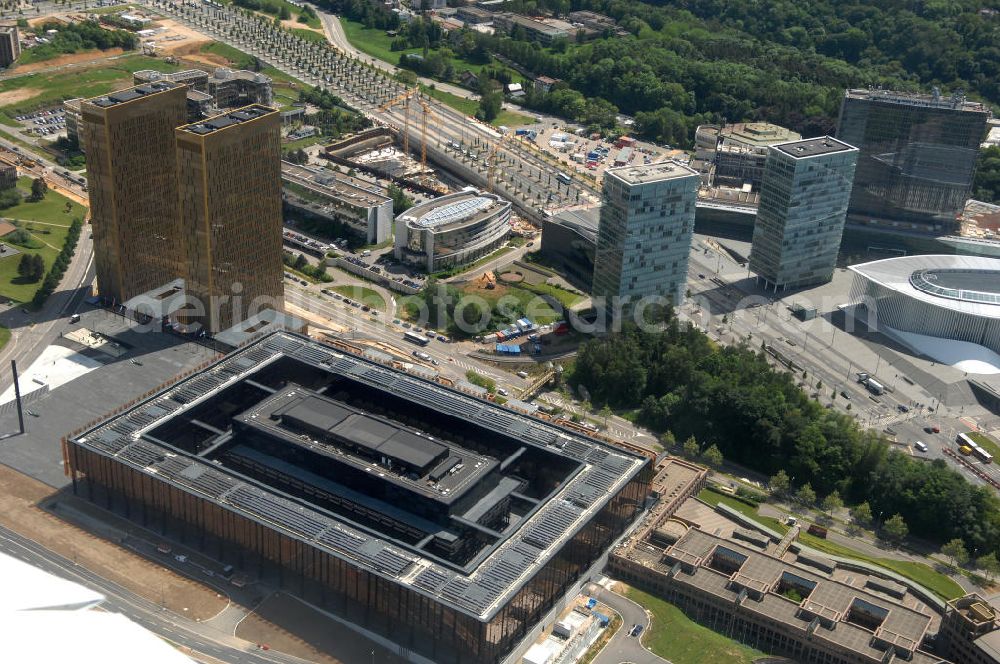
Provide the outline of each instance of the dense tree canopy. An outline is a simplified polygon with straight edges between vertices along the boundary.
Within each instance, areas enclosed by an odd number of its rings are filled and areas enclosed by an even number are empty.
[[[699,330],[672,320],[663,333],[641,332],[633,328],[582,344],[570,381],[586,387],[595,406],[606,404],[619,408],[638,408],[639,421],[657,431],[670,430],[678,441],[694,436],[704,446],[716,445],[725,458],[771,476],[784,468],[795,488],[808,485],[821,496],[836,491],[849,503],[869,502],[872,511],[885,517],[900,513],[914,534],[942,543],[958,536],[981,552],[1000,548],[1000,501],[986,488],[974,486],[940,460],[923,463],[891,450],[878,433],[861,430],[852,418],[825,407],[808,397],[789,374],[771,369],[763,355],[745,346],[717,347]]]
[[[607,34],[581,44],[556,43],[544,48],[516,28],[511,35],[488,35],[468,30],[444,35],[419,19],[401,29],[398,48],[446,45],[453,54],[482,64],[491,53],[532,73],[564,80],[567,90],[528,95],[527,105],[589,124],[602,124],[585,115],[585,104],[601,103],[636,117],[638,131],[648,138],[687,147],[699,123],[767,119],[811,135],[832,131],[844,87],[877,85],[908,90],[927,90],[935,84],[948,91],[960,89],[989,102],[1000,103],[1000,16],[987,11],[997,0],[892,0],[868,4],[853,0],[762,0],[752,3],[729,0],[680,0],[667,6],[635,0],[513,0],[505,8],[530,14],[588,9],[612,16],[631,36],[620,37]],[[372,27],[398,28],[398,18],[361,0],[326,0],[325,4]],[[459,64],[449,69],[447,57],[420,66],[425,74],[432,64],[438,77],[462,72]],[[407,63],[417,68],[419,58]]]
[[[973,190],[973,197],[979,200],[995,203],[1000,203],[1000,146],[994,146],[982,151],[979,157]]]
[[[115,47],[133,51],[138,45],[138,39],[135,34],[126,30],[114,29],[106,29],[100,26],[97,21],[87,20],[69,24],[51,22],[43,24],[37,31],[40,35],[45,35],[49,29],[58,31],[54,36],[48,36],[49,42],[35,46],[31,51],[36,60],[93,49],[107,50]]]

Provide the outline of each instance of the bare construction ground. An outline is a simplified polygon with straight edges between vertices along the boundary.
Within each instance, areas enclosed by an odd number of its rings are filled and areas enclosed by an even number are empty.
[[[228,599],[215,591],[141,557],[107,540],[92,534],[41,509],[39,505],[56,497],[51,487],[19,473],[4,465],[0,465],[0,523],[22,535],[100,575],[152,601],[161,603],[170,610],[196,620],[207,620],[226,607]],[[64,494],[58,494],[60,502],[67,499]]]

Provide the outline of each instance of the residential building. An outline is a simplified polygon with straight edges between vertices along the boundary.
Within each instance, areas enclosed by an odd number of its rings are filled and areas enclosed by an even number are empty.
[[[420,0],[420,6],[422,10],[426,11],[437,10],[442,9],[447,7],[447,0]]]
[[[0,191],[14,188],[17,184],[18,174],[17,167],[15,164],[0,158]]]
[[[85,98],[73,98],[75,99],[64,100],[63,105],[66,131],[68,140],[75,141],[78,145],[81,152],[85,152],[83,141],[83,136],[80,130],[81,116],[81,105]]]
[[[980,595],[973,593],[948,601],[938,638],[942,653],[952,661],[964,664],[997,664],[1000,660],[1000,625],[996,608]]]
[[[430,273],[447,268],[465,265],[494,252],[506,243],[510,233],[511,204],[495,195],[468,188],[462,191],[440,197],[412,207],[396,218],[394,255],[399,260],[416,265]]]
[[[552,90],[553,86],[560,82],[560,79],[556,79],[546,76],[537,76],[533,82],[535,89],[548,93]]]
[[[212,335],[233,326],[267,308],[283,311],[283,285],[280,132],[280,112],[261,105],[253,105],[175,129],[181,224],[187,257],[186,288],[188,295],[204,309],[192,314],[191,319]]]
[[[18,29],[16,25],[0,25],[0,67],[4,68],[9,67],[19,58],[21,50],[20,46]]]
[[[458,7],[456,13],[457,18],[461,20],[468,25],[492,23],[494,16],[494,12],[478,7],[472,6]]]
[[[732,125],[726,125],[718,130],[713,161],[714,167],[713,185],[740,187],[750,184],[751,190],[759,190],[768,154],[769,146],[801,139],[801,134],[770,123],[739,123]]]
[[[611,17],[591,11],[582,10],[578,11],[569,12],[568,17],[570,21],[598,34],[602,34],[609,31],[618,36],[622,36],[628,34],[624,29],[618,27],[616,21]]]
[[[178,215],[177,160],[173,129],[185,123],[186,113],[185,87],[174,82],[160,81],[130,88],[83,101],[80,105],[80,136],[88,151],[87,171],[97,279],[100,296],[107,301],[119,303],[160,286],[184,274],[183,256],[184,250]]]
[[[546,22],[509,12],[504,12],[493,15],[493,23],[495,27],[503,30],[510,35],[516,27],[524,31],[527,38],[547,45],[558,39],[570,39],[570,32],[560,27],[553,26]]]
[[[937,92],[929,95],[877,90],[847,90],[843,99],[836,138],[859,148],[860,152],[848,214],[850,222],[885,228],[944,235],[957,228],[957,219],[970,195],[980,145],[986,134],[986,125],[991,113],[986,105],[968,101],[960,94],[944,96]]]
[[[623,307],[629,308],[639,299],[650,295],[668,298],[675,304],[680,304],[685,288],[699,178],[695,171],[675,160],[660,163],[607,169],[603,183],[603,201],[598,232],[592,293],[594,298],[606,298],[608,308],[613,305],[612,298],[621,297]]]
[[[518,658],[565,607],[565,598],[600,572],[607,548],[629,528],[650,495],[650,459],[524,412],[528,405],[513,399],[503,406],[487,399],[486,390],[465,381],[443,381],[415,367],[408,371],[373,349],[360,354],[288,332],[275,332],[134,403],[129,409],[64,439],[64,456],[76,495],[222,563],[237,566],[250,582],[264,579],[392,643],[390,650],[441,664],[497,664]]]
[[[590,290],[593,281],[600,212],[599,206],[590,209],[564,211],[554,216],[543,218],[540,253],[549,261],[558,266],[569,281],[583,290]]]
[[[831,137],[819,137],[770,146],[763,176],[759,208],[753,234],[750,268],[766,285],[776,289],[795,288],[825,282],[831,280],[840,246],[858,153],[858,149]]]
[[[337,225],[360,237],[367,244],[380,244],[392,238],[393,202],[384,189],[368,182],[342,173],[326,169],[301,166],[284,161],[281,165],[283,186],[282,194],[285,207],[292,212],[328,221],[331,227],[326,235],[330,236],[339,235]]]

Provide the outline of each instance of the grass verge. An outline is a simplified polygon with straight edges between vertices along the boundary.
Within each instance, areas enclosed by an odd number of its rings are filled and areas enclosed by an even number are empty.
[[[385,311],[386,307],[386,303],[383,297],[377,292],[370,288],[356,285],[337,285],[330,289],[355,301],[371,307],[380,311]]]
[[[11,330],[6,327],[0,326],[0,350],[7,345],[11,338]]]
[[[962,587],[950,577],[935,570],[931,566],[921,563],[871,556],[859,551],[834,542],[816,537],[804,532],[798,538],[801,543],[817,550],[830,554],[864,561],[892,571],[921,585],[945,600],[949,600],[964,594]]]
[[[699,624],[688,618],[677,606],[634,588],[628,588],[625,595],[645,608],[652,614],[651,625],[648,631],[642,638],[645,645],[656,654],[676,664],[716,664],[723,661],[729,664],[751,664],[758,658],[763,657],[765,653],[740,643]]]

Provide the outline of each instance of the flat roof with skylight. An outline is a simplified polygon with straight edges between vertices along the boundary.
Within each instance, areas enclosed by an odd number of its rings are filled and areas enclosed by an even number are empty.
[[[611,175],[631,185],[645,184],[693,176],[700,177],[696,171],[685,165],[673,160],[669,160],[652,164],[634,165],[608,169],[605,175]]]
[[[274,109],[258,104],[253,104],[248,106],[212,117],[198,122],[179,127],[178,131],[201,135],[208,135],[270,114],[279,112]]]
[[[841,152],[856,151],[857,148],[829,136],[820,137],[794,141],[773,145],[772,148],[795,158],[799,159],[831,154]]]

